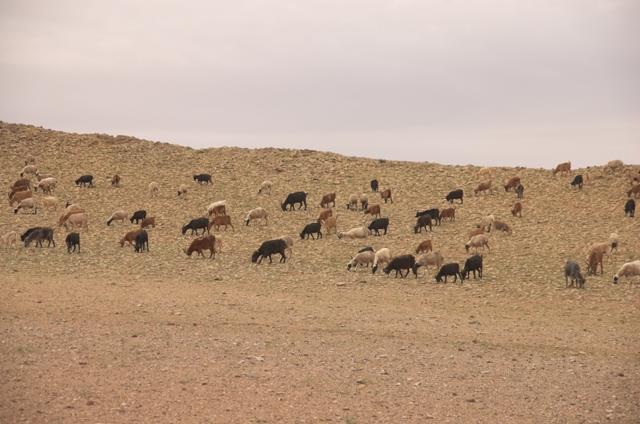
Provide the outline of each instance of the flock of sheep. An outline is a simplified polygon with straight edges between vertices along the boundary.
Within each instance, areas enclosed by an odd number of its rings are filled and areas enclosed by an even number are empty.
[[[415,254],[392,255],[390,249],[382,248],[376,251],[370,247],[361,248],[347,264],[347,271],[370,266],[373,274],[383,265],[382,271],[388,275],[392,272],[404,279],[411,271],[417,279],[419,268],[433,266],[438,270],[434,280],[447,282],[447,277],[463,281],[473,273],[474,279],[483,275],[483,255],[478,254],[478,249],[490,251],[488,232],[495,231],[511,234],[512,230],[508,224],[488,215],[470,232],[465,248],[466,252],[475,251],[461,266],[456,262],[446,263],[441,252],[434,251],[431,240],[423,240],[415,250]],[[299,234],[301,239],[319,239],[332,232],[340,239],[366,239],[369,235],[382,236],[387,234],[390,219],[381,215],[382,203],[370,203],[370,196],[393,203],[391,189],[379,190],[379,182],[375,179],[370,182],[371,194],[354,194],[349,196],[345,209],[359,211],[374,218],[367,227],[362,226],[343,231],[337,230],[336,193],[324,194],[320,203],[321,210],[317,220],[306,225]],[[34,160],[30,158],[26,162],[19,179],[10,186],[9,203],[16,214],[21,211],[36,214],[38,207],[56,208],[59,200],[53,196],[57,183],[55,176],[40,174]],[[211,229],[234,228],[226,209],[226,203],[223,199],[207,206],[207,216],[192,219],[181,228],[183,236],[188,231],[197,236],[184,251],[189,257],[195,252],[201,257],[208,249],[210,259],[222,249],[222,240],[211,233]],[[137,252],[149,251],[149,235],[146,229],[156,227],[156,219],[144,210],[139,210],[130,215],[125,210],[116,210],[106,221],[106,225],[127,220],[140,226],[137,230],[127,232],[120,240],[121,247],[128,243]],[[432,231],[434,227],[456,219],[455,202],[464,203],[464,190],[457,189],[448,193],[444,199],[453,206],[442,209],[432,208],[417,212],[414,233]],[[80,252],[80,234],[75,229],[87,229],[89,216],[81,205],[68,203],[58,221],[58,228],[63,227],[68,231],[65,240],[68,252]],[[285,262],[295,242],[289,235],[265,241],[251,254],[251,262],[259,264],[266,257],[272,263],[272,254],[280,254],[280,262]],[[604,256],[616,250],[619,242],[617,234],[611,234],[609,241],[590,246],[587,255],[587,274],[597,274],[598,263],[603,274],[602,262]],[[20,238],[26,248],[33,243],[38,247],[55,245],[53,227],[32,227],[21,233]],[[523,206],[520,201],[524,196],[524,187],[519,177],[513,176],[503,185],[505,192],[513,191],[517,198],[511,212],[514,217],[522,217]],[[564,268],[566,286],[584,287],[585,279],[577,262],[569,259]],[[289,194],[281,204],[282,212],[307,209],[307,192],[299,191]],[[633,218],[635,213],[635,200],[640,194],[640,174],[632,177],[631,185],[624,208],[625,215]],[[616,284],[620,278],[640,275],[640,259],[624,264],[612,278]],[[248,212],[244,220],[245,227],[255,223],[268,224],[269,213],[263,208],[258,207]],[[478,184],[474,191],[475,195],[493,192],[492,181],[488,179]],[[93,175],[82,175],[74,181],[78,187],[94,187]],[[10,231],[2,237],[3,245],[10,247],[17,243],[18,232]],[[193,180],[199,185],[212,184],[212,176],[208,174],[193,175]],[[571,174],[571,162],[565,162],[555,167],[553,174]],[[257,193],[270,196],[273,183],[264,180]],[[582,175],[575,175],[570,185],[581,190],[585,180]],[[148,187],[151,197],[159,194],[158,182],[151,182]],[[177,190],[177,196],[185,196],[190,188],[182,183]],[[119,187],[122,178],[116,174],[111,179],[111,186]],[[606,167],[614,169],[623,167],[621,161],[611,161]],[[34,195],[39,190],[45,195],[37,202]]]

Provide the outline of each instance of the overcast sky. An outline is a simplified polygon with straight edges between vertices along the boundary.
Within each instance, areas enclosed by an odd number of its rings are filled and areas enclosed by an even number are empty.
[[[122,134],[197,147],[224,146],[309,148],[362,156],[459,164],[545,166],[569,159],[577,166],[600,164],[611,158],[640,164],[640,0],[375,0],[187,1],[1,0],[0,5],[0,120],[33,124],[66,131]]]

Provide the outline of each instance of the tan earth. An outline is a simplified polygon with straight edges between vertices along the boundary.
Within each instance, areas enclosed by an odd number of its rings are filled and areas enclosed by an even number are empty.
[[[494,194],[473,196],[473,189],[480,180],[478,167],[383,161],[296,150],[219,148],[200,150],[118,136],[70,134],[3,122],[0,126],[0,179],[5,188],[16,180],[27,156],[33,156],[41,171],[57,177],[58,210],[15,215],[6,200],[0,211],[0,235],[12,230],[21,233],[30,226],[55,226],[66,200],[79,203],[89,212],[89,231],[81,230],[81,254],[68,254],[64,245],[65,228],[56,228],[56,247],[0,248],[0,422],[157,423],[195,422],[238,423],[320,422],[349,423],[398,422],[473,423],[640,423],[640,281],[637,277],[613,286],[611,278],[622,263],[640,258],[639,223],[623,214],[632,166],[609,174],[601,166],[572,172],[590,176],[582,191],[571,189],[569,176],[553,176],[549,169],[493,168]],[[491,252],[484,252],[484,279],[436,285],[433,268],[402,280],[364,269],[348,272],[345,265],[361,246],[388,247],[396,254],[410,253],[428,236],[447,261],[464,262],[466,235],[489,212],[513,226],[513,235],[490,234]],[[345,230],[371,221],[361,213],[345,210],[348,194],[368,191],[373,176],[393,191],[394,204],[382,204],[382,213],[391,219],[389,235],[358,241],[338,240],[334,234],[302,242],[297,233],[317,218],[321,194],[336,191],[339,228]],[[209,203],[225,199],[236,230],[215,232],[224,242],[224,251],[212,260],[186,256],[182,251],[194,237],[180,234],[181,225],[204,214]],[[604,275],[588,276],[585,289],[565,288],[562,267],[567,258],[575,258],[586,272],[584,248],[588,243],[606,241],[612,231],[620,234],[620,249],[605,260]],[[120,247],[117,240],[136,225],[105,222],[113,210],[146,209],[159,223],[150,233],[150,253]],[[456,221],[443,223],[428,235],[412,233],[416,210],[444,206],[444,194],[457,187],[466,190],[465,204],[456,206]],[[292,257],[285,263],[251,265],[249,257],[262,241],[284,235],[296,237]],[[502,190],[501,182],[513,175],[521,175],[525,190],[523,218],[510,216],[515,195]],[[278,204],[290,191],[308,191],[308,211],[282,212]],[[268,225],[242,225],[247,210],[261,205],[271,214]],[[72,181],[86,172],[96,176],[96,188],[77,188]],[[213,173],[214,185],[197,186],[191,175],[203,172]],[[274,182],[272,195],[256,195],[264,178]],[[123,177],[121,188],[111,188],[108,178],[116,172]],[[146,187],[153,180],[160,184],[160,195],[151,198]],[[175,195],[181,182],[190,188],[185,200]],[[380,203],[379,196],[369,193],[370,204]]]

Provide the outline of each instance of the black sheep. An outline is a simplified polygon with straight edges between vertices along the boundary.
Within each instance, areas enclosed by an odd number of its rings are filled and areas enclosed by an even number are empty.
[[[130,223],[134,223],[135,220],[136,225],[137,224],[145,218],[146,218],[147,213],[146,210],[137,210],[139,211],[135,211],[130,219]]]
[[[465,262],[464,267],[461,273],[461,277],[463,280],[469,278],[469,273],[473,271],[474,279],[476,279],[476,271],[478,272],[480,280],[482,279],[483,267],[483,259],[482,255],[475,255],[468,258]]]
[[[251,258],[252,263],[256,263],[260,264],[264,257],[268,257],[271,264],[272,262],[271,254],[277,253],[281,255],[280,263],[286,262],[286,258],[285,251],[287,249],[287,245],[285,241],[281,239],[276,239],[274,240],[269,240],[262,243],[258,250],[254,251]]]
[[[453,203],[453,201],[457,199],[460,200],[461,205],[463,202],[463,190],[461,189],[451,191],[446,197],[446,199],[449,203]]]
[[[309,238],[310,235],[312,239],[316,238],[312,235],[317,233],[318,239],[322,238],[321,228],[321,224],[317,222],[313,222],[305,226],[301,233],[300,234],[301,239]]]
[[[444,275],[444,282],[447,283],[447,276],[454,275],[454,282],[456,282],[459,275],[462,282],[463,278],[460,272],[460,268],[458,263],[450,263],[442,266],[435,278],[437,282],[442,282],[442,278]]]
[[[198,175],[193,175],[193,180],[198,182],[200,184],[212,184],[212,178],[210,174],[196,174]]]
[[[289,194],[285,200],[281,205],[282,211],[286,211],[288,206],[290,210],[294,210],[294,204],[299,204],[298,210],[302,208],[303,204],[306,211],[307,205],[306,201],[307,193],[303,192],[295,192]]]
[[[187,224],[182,227],[182,234],[185,235],[187,230],[191,230],[191,234],[198,234],[198,230],[201,229],[203,230],[203,235],[206,230],[208,233],[208,227],[209,221],[207,217],[197,218],[192,220]]]
[[[413,271],[417,279],[417,274],[414,268],[415,262],[415,258],[412,254],[403,255],[394,257],[384,269],[383,267],[383,272],[388,275],[389,275],[392,270],[395,271],[395,279],[400,274],[401,278],[405,278],[410,273],[408,272]],[[407,270],[405,275],[401,274],[403,270]]]
[[[423,214],[425,215],[420,215],[417,220],[416,224],[414,227],[414,233],[418,233],[419,232],[421,233],[423,227],[426,230],[427,227],[429,227],[429,231],[432,231],[432,220],[430,215],[428,214]]]
[[[635,203],[634,199],[628,199],[625,204],[624,208],[625,214],[625,216],[634,217],[636,204]]]
[[[388,234],[387,233],[388,228],[389,224],[389,218],[384,217],[386,218],[379,218],[374,220],[369,224],[368,228],[370,233],[375,230],[375,235],[379,236],[380,235],[379,231],[384,229],[384,235]]]
[[[74,183],[78,186],[86,186],[93,187],[93,176],[91,175],[83,175],[76,179]]]
[[[379,183],[377,179],[372,179],[374,180],[371,180],[370,184],[372,191],[373,192],[377,192],[379,187]]]
[[[134,247],[135,251],[139,253],[146,249],[147,253],[149,250],[148,234],[145,230],[141,230],[141,232],[136,236],[135,241]]]
[[[54,230],[49,227],[37,227],[30,232],[24,239],[25,247],[28,247],[31,242],[35,240],[36,242],[36,247],[43,247],[42,242],[46,240],[49,248],[52,243],[55,248],[55,241],[53,238]]]
[[[75,232],[71,232],[73,233],[70,233],[66,236],[65,241],[67,247],[68,253],[71,253],[76,251],[76,246],[79,254],[80,252],[80,237],[79,233]]]
[[[573,180],[570,184],[572,187],[576,187],[576,186],[580,189],[582,189],[583,185],[583,179],[582,175],[576,175]]]

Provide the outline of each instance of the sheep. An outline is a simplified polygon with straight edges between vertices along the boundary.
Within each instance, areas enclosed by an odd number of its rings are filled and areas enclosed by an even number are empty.
[[[258,207],[249,211],[245,218],[245,225],[248,226],[251,221],[259,219],[263,219],[264,221],[264,225],[268,225],[268,215],[267,211],[263,208],[262,207]]]
[[[42,180],[47,178],[51,178],[54,176],[51,174],[45,174],[38,172],[36,174],[36,178],[38,182],[42,181]]]
[[[384,191],[380,192],[381,198],[386,204],[388,200],[390,200],[392,204],[393,202],[391,189],[385,189]]]
[[[640,275],[640,260],[634,260],[636,261],[629,262],[622,265],[622,266],[614,276],[613,279],[613,283],[616,284],[618,283],[620,277],[631,277]]]
[[[32,228],[28,228],[22,235],[21,233],[20,239],[21,241],[25,241],[28,236],[33,232],[44,227],[30,227]]]
[[[221,216],[226,215],[226,200],[221,200],[211,203],[207,208],[207,212],[209,216]]]
[[[459,199],[461,204],[463,203],[463,197],[464,193],[462,189],[459,189],[449,192],[445,198],[449,203],[453,203],[454,200]]]
[[[490,181],[486,181],[488,182],[483,182],[479,184],[478,185],[474,190],[474,194],[477,195],[480,193],[484,193],[485,194],[492,191],[492,182]]]
[[[493,224],[493,228],[498,231],[504,232],[509,235],[513,234],[512,233],[512,230],[507,223],[497,220],[495,220]]]
[[[303,239],[308,239],[310,235],[312,237],[311,238],[315,240],[316,239],[313,235],[313,234],[317,234],[318,239],[322,238],[321,228],[321,224],[317,222],[312,222],[314,223],[307,224],[304,228],[300,234],[300,238]]]
[[[140,232],[136,235],[134,245],[134,249],[136,253],[140,253],[145,250],[149,253],[149,248],[148,233],[144,230],[140,230]]]
[[[27,158],[25,160],[25,165],[34,164],[36,163],[36,159],[32,156],[27,156]]]
[[[23,190],[31,190],[31,183],[29,179],[27,178],[22,178],[17,180],[12,184],[11,189],[17,189],[21,188]]]
[[[504,188],[506,192],[510,191],[511,189],[515,189],[521,182],[520,177],[516,176],[515,176],[513,177],[512,177],[505,183]]]
[[[582,175],[576,175],[570,184],[572,187],[573,188],[578,187],[578,189],[582,189],[584,181]]]
[[[139,221],[143,220],[147,215],[147,214],[146,210],[138,210],[134,212],[130,219],[130,222],[133,224],[135,220],[135,224],[139,224]]]
[[[484,234],[480,234],[472,237],[465,245],[465,249],[468,253],[471,247],[475,248],[475,253],[477,253],[478,247],[482,247],[484,251],[485,245],[490,252],[489,242],[489,238]]]
[[[625,204],[624,207],[625,217],[628,216],[633,218],[635,213],[635,209],[636,205],[634,200],[632,199],[628,199]]]
[[[522,199],[524,196],[524,187],[522,184],[518,184],[515,188],[515,192],[518,199]]]
[[[149,194],[152,196],[154,196],[158,194],[159,192],[159,185],[157,182],[153,181],[154,182],[149,183],[148,188]],[[185,188],[186,190],[186,185]]]
[[[423,228],[426,230],[427,226],[429,227],[429,231],[433,231],[432,228],[432,223],[431,216],[427,214],[418,217],[417,221],[414,227],[414,234],[421,233]]]
[[[141,221],[140,226],[140,228],[143,229],[150,227],[155,228],[156,224],[156,220],[155,217],[146,217]]]
[[[208,232],[209,219],[205,217],[200,218],[192,219],[189,223],[183,226],[181,230],[183,235],[186,235],[187,230],[191,230],[191,235],[198,234],[198,230],[203,229],[203,235],[206,230]]]
[[[197,182],[199,184],[212,184],[212,178],[210,174],[196,174],[198,175],[193,175],[193,180]]]
[[[369,231],[364,227],[358,227],[349,230],[345,232],[338,232],[337,235],[338,239],[346,238],[349,239],[361,239],[365,238],[369,235]]]
[[[370,246],[366,246],[360,249],[359,249],[358,253],[364,252],[366,251],[370,251],[375,253],[375,250]]]
[[[605,172],[609,172],[613,173],[620,169],[621,169],[625,166],[624,165],[623,161],[619,160],[611,160],[610,162],[609,160],[605,166]]]
[[[359,199],[361,206],[361,210],[365,211],[368,207],[368,195],[364,193],[360,195]]]
[[[588,246],[587,247],[587,257],[591,256],[594,252],[598,252],[604,255],[609,253],[611,246],[609,242],[604,242],[600,243],[595,243]]]
[[[455,211],[456,211],[455,207],[450,207],[452,208],[446,208],[442,210],[440,215],[440,219],[443,220],[448,218],[451,221],[455,221]]]
[[[76,251],[76,247],[78,251],[79,254],[80,252],[80,237],[79,233],[75,232],[68,233],[65,239],[65,243],[69,254]]]
[[[178,197],[183,196],[181,197],[185,198],[187,193],[188,193],[188,186],[185,184],[180,184],[177,191],[177,195]]]
[[[325,207],[329,207],[329,203],[333,203],[334,208],[336,205],[336,194],[337,193],[334,192],[323,195],[322,199],[320,203],[320,207],[325,208]]]
[[[388,265],[392,258],[390,249],[386,248],[382,248],[375,252],[375,255],[372,268],[372,274],[376,272],[380,264],[384,264]]]
[[[571,170],[571,162],[569,161],[567,162],[561,163],[557,165],[553,171],[553,175],[555,175],[559,173],[564,174],[570,174]]]
[[[421,254],[419,253],[433,251],[432,242],[430,239],[426,239],[428,240],[424,240],[420,243],[419,244],[416,249],[416,254]]]
[[[88,186],[89,187],[94,187],[93,180],[93,176],[91,175],[83,175],[78,178],[75,181],[76,186],[80,186],[84,187]]]
[[[10,248],[17,244],[17,233],[14,231],[9,231],[2,236],[2,244],[4,248]]]
[[[285,264],[286,260],[285,250],[288,248],[286,240],[281,239],[277,239],[273,240],[264,241],[257,250],[252,253],[251,259],[252,263],[260,264],[264,257],[269,257],[269,263],[272,263],[272,254],[277,253],[281,255],[280,262]]]
[[[640,184],[633,186],[627,193],[628,198],[629,196],[630,198],[633,193],[633,197],[636,198],[640,195]]]
[[[380,218],[381,214],[381,209],[380,205],[376,204],[377,205],[369,205],[364,211],[364,215],[368,214],[374,217]]]
[[[43,193],[46,194],[52,194],[55,189],[57,182],[56,178],[50,177],[48,178],[43,179],[34,187],[34,191],[38,192],[37,191],[38,188],[41,188]]]
[[[204,258],[203,250],[209,250],[210,254],[209,258],[215,258],[215,251],[216,239],[214,235],[210,235],[198,238],[193,240],[188,248],[183,249],[185,253],[190,257],[194,251],[198,253],[198,256],[202,256]]]
[[[588,275],[597,275],[597,267],[599,263],[601,272],[603,275],[603,260],[604,252],[598,250],[594,250],[590,252],[587,262]]]
[[[13,207],[15,205],[13,204],[18,204],[24,200],[30,198],[33,196],[31,191],[19,191],[14,194],[9,201],[9,205]]]
[[[120,239],[119,243],[121,247],[124,247],[125,242],[129,243],[129,246],[131,246],[135,243],[136,238],[143,230],[139,229],[137,230],[129,231]]]
[[[112,213],[112,214],[106,222],[107,226],[111,226],[109,225],[114,221],[120,221],[122,225],[128,217],[128,213],[126,211],[122,210],[118,210]]]
[[[460,275],[463,281],[469,278],[469,273],[473,271],[474,279],[476,279],[476,271],[477,271],[480,279],[482,279],[483,269],[483,259],[482,255],[475,255],[470,257],[466,260],[462,271]]]
[[[379,187],[379,183],[377,179],[373,179],[372,181],[371,179],[370,185],[372,192],[377,192]]]
[[[335,234],[336,232],[337,234],[337,216],[332,216],[328,218],[327,218],[323,223],[325,227],[326,234],[330,234],[331,229],[333,229]]]
[[[74,213],[67,218],[62,225],[64,226],[67,231],[71,228],[75,227],[78,228],[83,228],[88,231],[88,213]]]
[[[272,187],[272,182],[268,180],[266,180],[261,183],[258,193],[258,195],[262,194],[263,192],[269,194],[270,196]]]
[[[375,254],[371,251],[364,251],[356,254],[347,265],[347,270],[349,271],[353,268],[355,272],[357,266],[365,266],[367,267],[373,263],[375,259]]]
[[[119,187],[120,185],[121,177],[117,174],[116,174],[112,177],[111,178],[111,186],[114,187]]]
[[[440,210],[437,208],[432,208],[425,210],[421,211],[417,211],[415,217],[417,218],[423,215],[428,215],[432,218],[431,219],[435,224],[436,225],[440,225],[441,221],[441,217]]]
[[[478,227],[470,231],[468,235],[468,239],[470,239],[477,235],[486,233],[485,232],[485,229],[481,226],[476,226]]]
[[[611,233],[609,237],[608,244],[609,242],[610,248],[610,252],[613,253],[615,249],[616,250],[617,250],[619,243],[619,237],[617,233]]]
[[[511,210],[512,215],[515,217],[517,216],[521,218],[522,216],[522,210],[523,208],[521,202],[516,202]]]
[[[479,227],[488,232],[490,232],[493,225],[495,221],[495,216],[492,214],[483,217],[479,226]]]
[[[442,278],[444,275],[444,283],[447,283],[447,276],[454,276],[454,283],[457,282],[457,278],[460,277],[462,283],[463,282],[463,278],[460,272],[460,268],[458,263],[449,263],[442,266],[439,271],[435,277],[436,282],[442,282]]]
[[[57,209],[58,201],[59,203],[58,198],[51,196],[47,196],[42,198],[42,201],[43,207],[49,209],[49,208],[56,209]]]
[[[8,199],[11,201],[14,196],[18,193],[26,192],[30,192],[30,191],[27,187],[23,186],[19,186],[21,187],[13,188],[11,189],[8,194]]]
[[[65,213],[69,215],[73,213],[78,213],[86,211],[78,204],[70,204],[68,201],[65,207]]]
[[[358,194],[351,194],[348,199],[348,202],[346,206],[347,210],[357,210],[358,206],[359,196]]]
[[[374,220],[369,224],[368,229],[370,233],[374,231],[376,236],[380,236],[380,230],[384,230],[384,235],[386,235],[388,230],[389,222],[389,218],[385,217],[386,218],[379,218]]]
[[[569,288],[569,276],[571,279],[571,286],[573,287],[575,283],[579,288],[583,288],[584,284],[586,280],[581,273],[580,267],[575,261],[571,260],[567,260],[564,268],[565,282],[565,288]]]
[[[31,197],[21,200],[14,210],[14,214],[17,214],[20,209],[31,209],[33,214],[37,214],[37,207],[35,201],[36,200]]]
[[[226,215],[222,215],[220,216],[214,216],[210,221],[208,225],[208,232],[209,232],[211,228],[215,226],[216,231],[219,231],[221,226],[224,225],[226,231],[229,225],[231,227],[234,232],[236,230],[232,224],[230,216]]]
[[[43,247],[42,242],[46,240],[49,248],[52,243],[55,248],[54,231],[51,227],[37,227],[32,229],[24,239],[24,243],[25,247],[28,247],[32,241],[36,240],[36,247]]]
[[[329,217],[333,215],[333,213],[332,209],[325,209],[320,212],[320,213],[317,220],[318,223],[322,223],[322,222],[327,220]]]
[[[297,204],[299,205],[298,210],[300,210],[304,204],[304,209],[307,210],[307,204],[306,199],[308,193],[299,191],[300,192],[295,192],[288,194],[288,195],[283,203],[281,203],[281,207],[282,211],[294,210],[294,205]]]
[[[408,276],[409,272],[413,272],[417,279],[417,273],[414,267],[416,262],[414,256],[410,254],[403,255],[397,256],[390,260],[386,267],[383,268],[383,272],[388,275],[389,275],[392,270],[395,271],[395,277],[396,279],[399,273],[401,278],[404,278]],[[402,270],[406,270],[406,274],[402,274]]]
[[[28,174],[33,175],[37,174],[38,170],[37,166],[35,165],[26,165],[22,170],[20,173],[20,177],[23,177]]]
[[[491,178],[493,175],[493,171],[492,169],[487,167],[484,167],[478,170],[477,177],[480,178]]]
[[[429,252],[421,255],[416,258],[416,262],[414,266],[414,273],[417,277],[417,272],[420,267],[424,266],[427,270],[429,265],[433,265],[437,268],[440,268],[443,262],[444,262],[444,258],[440,252],[436,251],[437,252]]]

